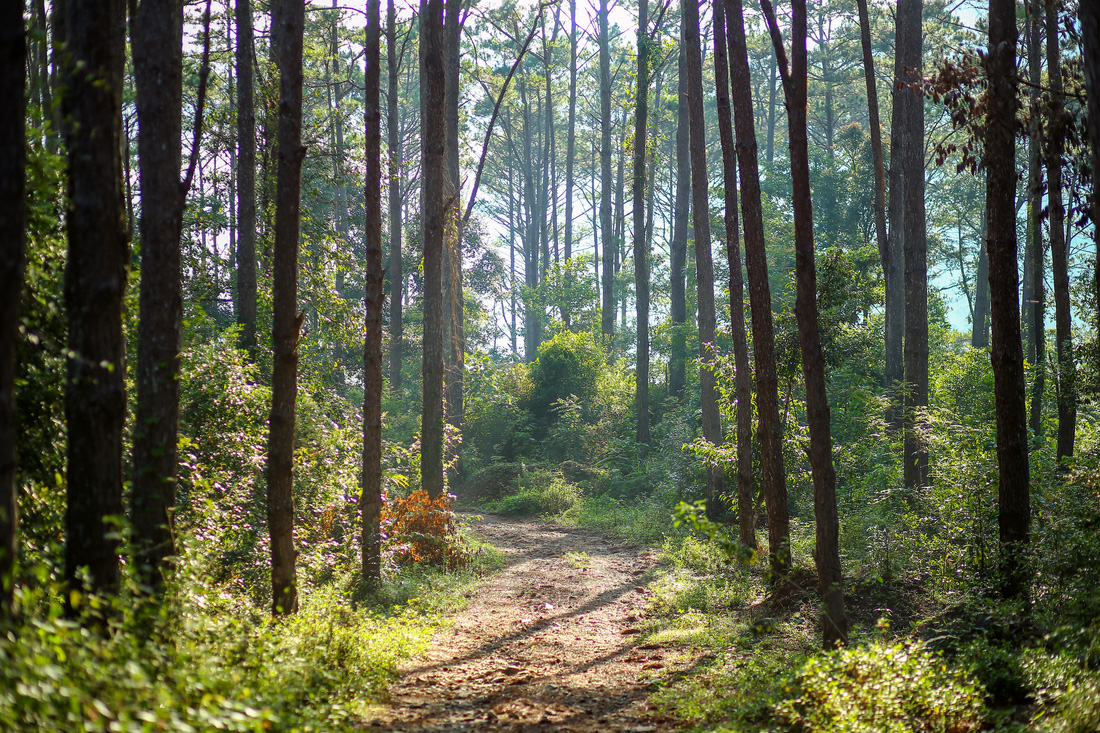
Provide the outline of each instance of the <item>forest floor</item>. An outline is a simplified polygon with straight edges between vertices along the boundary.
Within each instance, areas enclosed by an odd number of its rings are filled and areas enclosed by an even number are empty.
[[[449,626],[436,635],[427,657],[403,664],[387,705],[377,708],[366,730],[423,731],[617,731],[657,733],[680,727],[649,704],[648,697],[658,686],[694,668],[699,654],[688,649],[642,643],[639,623],[646,613],[651,572],[657,562],[656,553],[587,531],[564,528],[536,519],[514,519],[489,515],[473,525],[473,532],[505,553],[507,566],[483,584]]]

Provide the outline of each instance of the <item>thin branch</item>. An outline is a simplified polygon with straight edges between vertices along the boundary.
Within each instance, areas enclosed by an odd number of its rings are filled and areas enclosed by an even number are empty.
[[[765,17],[769,32],[776,55],[777,62],[785,92],[785,96],[789,94],[791,81],[787,57],[780,29],[778,25],[774,8],[770,0],[760,0],[760,5]]]
[[[204,28],[204,42],[196,104],[196,113],[193,128],[193,136],[187,171],[184,179],[181,183],[181,194],[185,197],[192,184],[197,163],[202,132],[207,84],[210,68],[210,44],[211,8],[212,0],[207,0],[203,18]]]

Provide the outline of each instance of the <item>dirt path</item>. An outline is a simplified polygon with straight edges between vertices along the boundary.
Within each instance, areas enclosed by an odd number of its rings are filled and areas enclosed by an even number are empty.
[[[679,673],[695,662],[684,651],[639,643],[639,623],[649,593],[643,578],[656,561],[656,555],[588,532],[557,527],[540,521],[487,516],[474,526],[476,533],[504,551],[510,564],[477,593],[451,626],[437,634],[428,657],[403,666],[401,679],[391,687],[391,705],[371,724],[371,730],[428,731],[632,731],[639,733],[675,730],[675,726],[647,706],[646,697],[660,679]]]

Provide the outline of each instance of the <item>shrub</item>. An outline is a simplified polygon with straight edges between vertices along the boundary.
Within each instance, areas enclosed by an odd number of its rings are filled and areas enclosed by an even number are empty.
[[[531,368],[530,376],[531,388],[528,398],[528,409],[537,419],[546,421],[550,418],[551,408],[561,400],[574,396],[581,405],[592,406],[597,396],[597,384],[603,362],[603,357],[591,334],[564,331],[540,345],[537,359]]]
[[[417,490],[408,497],[387,497],[383,507],[382,522],[388,536],[385,551],[397,563],[423,563],[452,570],[458,570],[467,565],[469,554],[458,532],[457,522],[453,507],[454,496],[446,493],[432,500],[424,490]]]
[[[485,505],[488,511],[514,516],[538,514],[553,515],[561,515],[577,505],[581,498],[581,492],[579,488],[567,481],[556,471],[542,470],[520,476],[518,493]]]

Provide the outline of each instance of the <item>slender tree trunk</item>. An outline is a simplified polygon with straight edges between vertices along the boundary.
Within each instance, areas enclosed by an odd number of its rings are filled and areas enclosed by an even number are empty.
[[[443,265],[448,209],[446,197],[447,175],[445,126],[437,124],[425,124],[422,128],[421,142],[422,200],[424,275],[424,321],[422,373],[421,480],[423,489],[433,500],[444,493],[443,453],[444,441],[443,386],[444,374],[442,317],[443,281]],[[422,0],[420,12],[420,59],[421,121],[431,120],[445,104],[446,73],[442,0]]]
[[[912,40],[912,32],[906,32],[905,24],[909,18],[909,12],[902,12],[899,5],[896,16],[895,50],[890,153],[887,256],[883,261],[885,292],[884,335],[885,345],[884,382],[890,398],[885,420],[895,430],[902,428],[904,392],[902,382],[904,378],[905,290],[904,275],[905,163],[906,137],[911,127],[905,123],[912,112],[913,93],[904,87],[906,76],[905,60],[911,56],[906,47]]]
[[[766,499],[771,570],[777,577],[786,574],[790,564],[790,536],[788,503],[783,455],[783,424],[779,416],[774,333],[761,192],[742,0],[727,0],[728,28],[732,98],[740,179],[741,208],[745,231],[745,250],[752,324],[758,424],[764,494]]]
[[[649,408],[649,279],[649,249],[646,241],[645,220],[646,158],[647,138],[649,67],[648,0],[639,0],[638,25],[637,85],[635,100],[635,130],[633,168],[633,196],[634,258],[636,299],[637,341],[636,386],[637,441],[642,444],[650,443]]]
[[[1079,15],[1082,31],[1083,58],[1088,117],[1088,131],[1091,153],[1093,192],[1091,207],[1091,217],[1094,228],[1100,223],[1100,0],[1082,0],[1079,4]],[[1100,334],[1100,246],[1096,246],[1094,263],[1095,297],[1096,308],[1095,321],[1097,330]],[[1098,352],[1097,362],[1094,366],[1100,374],[1100,352]]]
[[[565,213],[564,256],[567,261],[572,255],[573,219],[573,186],[576,128],[577,53],[576,0],[569,0],[571,26],[570,37],[570,77],[566,168],[565,191]],[[567,327],[569,321],[565,318]]]
[[[132,43],[138,119],[139,170],[141,193],[141,269],[137,371],[137,403],[133,434],[133,480],[131,498],[135,556],[139,578],[158,596],[162,591],[166,559],[174,553],[171,515],[175,505],[179,400],[179,350],[182,322],[182,299],[180,252],[185,194],[178,176],[181,167],[183,10],[180,0],[142,0],[134,21]]]
[[[677,121],[675,139],[675,186],[672,235],[670,245],[670,313],[672,324],[669,381],[670,394],[678,399],[682,398],[685,386],[687,353],[686,326],[687,317],[685,272],[687,249],[687,233],[690,203],[690,161],[687,93],[685,64],[687,59],[681,41],[678,64],[677,99]]]
[[[713,3],[714,65],[719,132],[722,153],[725,213],[724,218],[726,251],[729,273],[731,328],[736,375],[735,382],[737,413],[737,506],[741,544],[755,549],[755,526],[752,500],[754,493],[752,467],[752,375],[749,368],[744,300],[744,289],[737,208],[737,159],[732,125],[729,80],[730,67],[727,53],[725,0]]]
[[[775,53],[773,49],[770,57],[769,80],[768,111],[768,122],[766,148],[766,159],[769,164],[774,161],[774,150],[776,123],[776,98],[777,76],[777,62]]]
[[[521,76],[518,86],[523,110],[523,167],[521,172],[523,179],[526,222],[523,244],[525,271],[525,281],[529,295],[524,298],[525,332],[525,360],[530,363],[537,359],[537,351],[541,341],[542,313],[541,305],[533,295],[539,283],[538,266],[539,222],[538,209],[534,178],[534,167],[532,157],[532,129],[530,109],[527,99],[525,78]]]
[[[687,57],[685,63],[690,144],[692,201],[698,294],[698,313],[700,348],[700,381],[703,437],[711,444],[717,446],[722,442],[722,438],[716,378],[712,368],[715,358],[715,315],[713,270],[711,250],[707,171],[705,143],[699,15],[698,0],[683,0],[683,51]],[[724,474],[721,468],[708,462],[706,473],[706,495],[708,514],[713,514],[724,491]]]
[[[598,19],[599,31],[600,113],[601,134],[600,157],[601,166],[600,219],[603,243],[603,290],[601,332],[609,340],[614,336],[615,308],[614,278],[616,239],[613,230],[611,200],[613,182],[611,166],[611,117],[610,62],[608,32],[608,0],[600,0]]]
[[[396,16],[394,0],[389,0],[387,7],[387,27],[386,31],[388,59],[387,116],[389,163],[388,197],[389,203],[389,265],[388,272],[390,283],[390,336],[389,369],[390,389],[397,390],[402,384],[401,372],[403,355],[403,325],[402,300],[404,279],[402,265],[402,171],[403,165],[401,139],[399,126],[398,83],[400,64],[400,52],[397,47]]]
[[[987,242],[992,324],[992,362],[994,380],[999,476],[999,536],[1001,551],[1002,592],[1006,598],[1027,598],[1028,588],[1025,554],[1029,539],[1030,511],[1029,478],[1023,360],[1018,299],[1019,291],[1014,197],[1016,185],[1014,140],[1016,132],[1015,113],[1018,83],[1016,74],[1015,55],[1018,34],[1015,17],[1015,3],[1010,0],[991,0],[989,12],[989,54],[987,64],[989,84],[984,162],[987,172]]]
[[[276,206],[273,255],[273,341],[272,404],[268,445],[268,518],[272,563],[273,612],[277,615],[296,613],[298,608],[294,538],[293,464],[294,458],[295,406],[297,390],[298,341],[304,313],[299,313],[297,299],[301,169],[305,151],[301,138],[302,110],[304,5],[294,0],[274,0],[272,4],[272,42],[280,77]]]
[[[869,13],[867,0],[857,0],[865,78],[868,102],[869,123],[875,185],[875,194],[874,203],[876,240],[884,273],[886,272],[889,264],[889,246],[886,227],[886,187],[879,106],[872,48]]]
[[[830,427],[830,411],[827,397],[824,354],[821,346],[816,299],[817,291],[807,129],[807,95],[806,0],[793,0],[792,35],[792,66],[788,77],[779,29],[769,0],[761,0],[770,28],[784,83],[791,155],[796,257],[796,313],[806,392],[806,407],[810,439],[809,454],[813,479],[816,528],[815,558],[822,601],[823,644],[826,650],[847,642],[848,627],[843,596],[843,579],[839,553],[839,531]]]
[[[1030,424],[1036,438],[1043,434],[1042,412],[1045,389],[1045,284],[1044,271],[1045,261],[1042,228],[1043,171],[1041,157],[1042,137],[1040,108],[1041,104],[1040,93],[1042,57],[1041,28],[1036,14],[1037,3],[1025,2],[1026,24],[1027,63],[1029,82],[1029,102],[1032,113],[1029,120],[1028,135],[1027,240],[1024,260],[1022,334],[1028,361],[1033,365],[1034,379],[1032,386]]]
[[[904,205],[904,231],[903,254],[904,267],[905,329],[904,345],[905,395],[904,484],[910,490],[928,485],[928,453],[917,425],[917,412],[928,405],[928,331],[924,132],[924,96],[914,89],[904,89],[903,94],[909,95],[907,115],[902,122],[906,127],[904,152],[899,164],[903,165]],[[904,32],[906,39],[900,44],[905,83],[916,84],[922,79],[923,43],[922,0],[900,0],[898,7],[899,38]]]
[[[380,0],[367,0],[364,109],[366,146],[365,203],[366,213],[365,249],[366,257],[365,289],[364,402],[363,410],[364,432],[361,498],[362,504],[362,559],[363,579],[368,586],[377,586],[381,580],[382,403],[383,381],[382,337],[382,312],[384,300],[383,243],[381,208],[382,157],[381,152],[380,69]]]
[[[1057,372],[1058,376],[1058,413],[1057,458],[1060,463],[1073,458],[1077,416],[1076,360],[1073,347],[1068,266],[1068,248],[1065,235],[1065,208],[1063,202],[1062,172],[1065,141],[1065,116],[1057,4],[1052,0],[1045,2],[1047,35],[1046,42],[1048,77],[1051,94],[1048,129],[1048,155],[1046,160],[1051,260],[1055,302]]]
[[[248,351],[253,362],[257,357],[257,302],[256,241],[257,223],[255,181],[256,171],[256,138],[255,134],[253,30],[251,0],[236,0],[237,45],[236,50],[237,84],[238,191],[237,271],[236,275],[237,295],[237,322],[241,327],[240,346]]]
[[[459,96],[460,49],[462,0],[447,0],[445,9],[444,46],[446,71],[445,110],[446,139],[448,215],[444,256],[444,313],[445,413],[447,423],[460,431],[463,423],[464,330],[462,265],[461,186],[459,163]]]
[[[80,590],[79,569],[87,567],[92,592],[117,595],[121,583],[117,527],[108,518],[122,515],[122,465],[123,427],[126,413],[125,372],[125,345],[122,327],[122,300],[126,285],[129,254],[122,197],[120,142],[125,38],[125,7],[122,0],[69,0],[64,4],[66,39],[65,90],[63,101],[67,143],[69,188],[67,222],[69,249],[65,280],[65,302],[68,319],[68,349],[66,395],[66,421],[68,426],[65,579],[71,590]],[[65,594],[69,613],[77,613],[76,594]]]
[[[0,626],[11,620],[16,614],[13,598],[16,579],[15,562],[19,546],[19,539],[15,396],[15,352],[19,337],[20,308],[25,262],[26,195],[25,170],[26,156],[25,83],[24,68],[27,38],[24,25],[22,0],[0,3]]]

